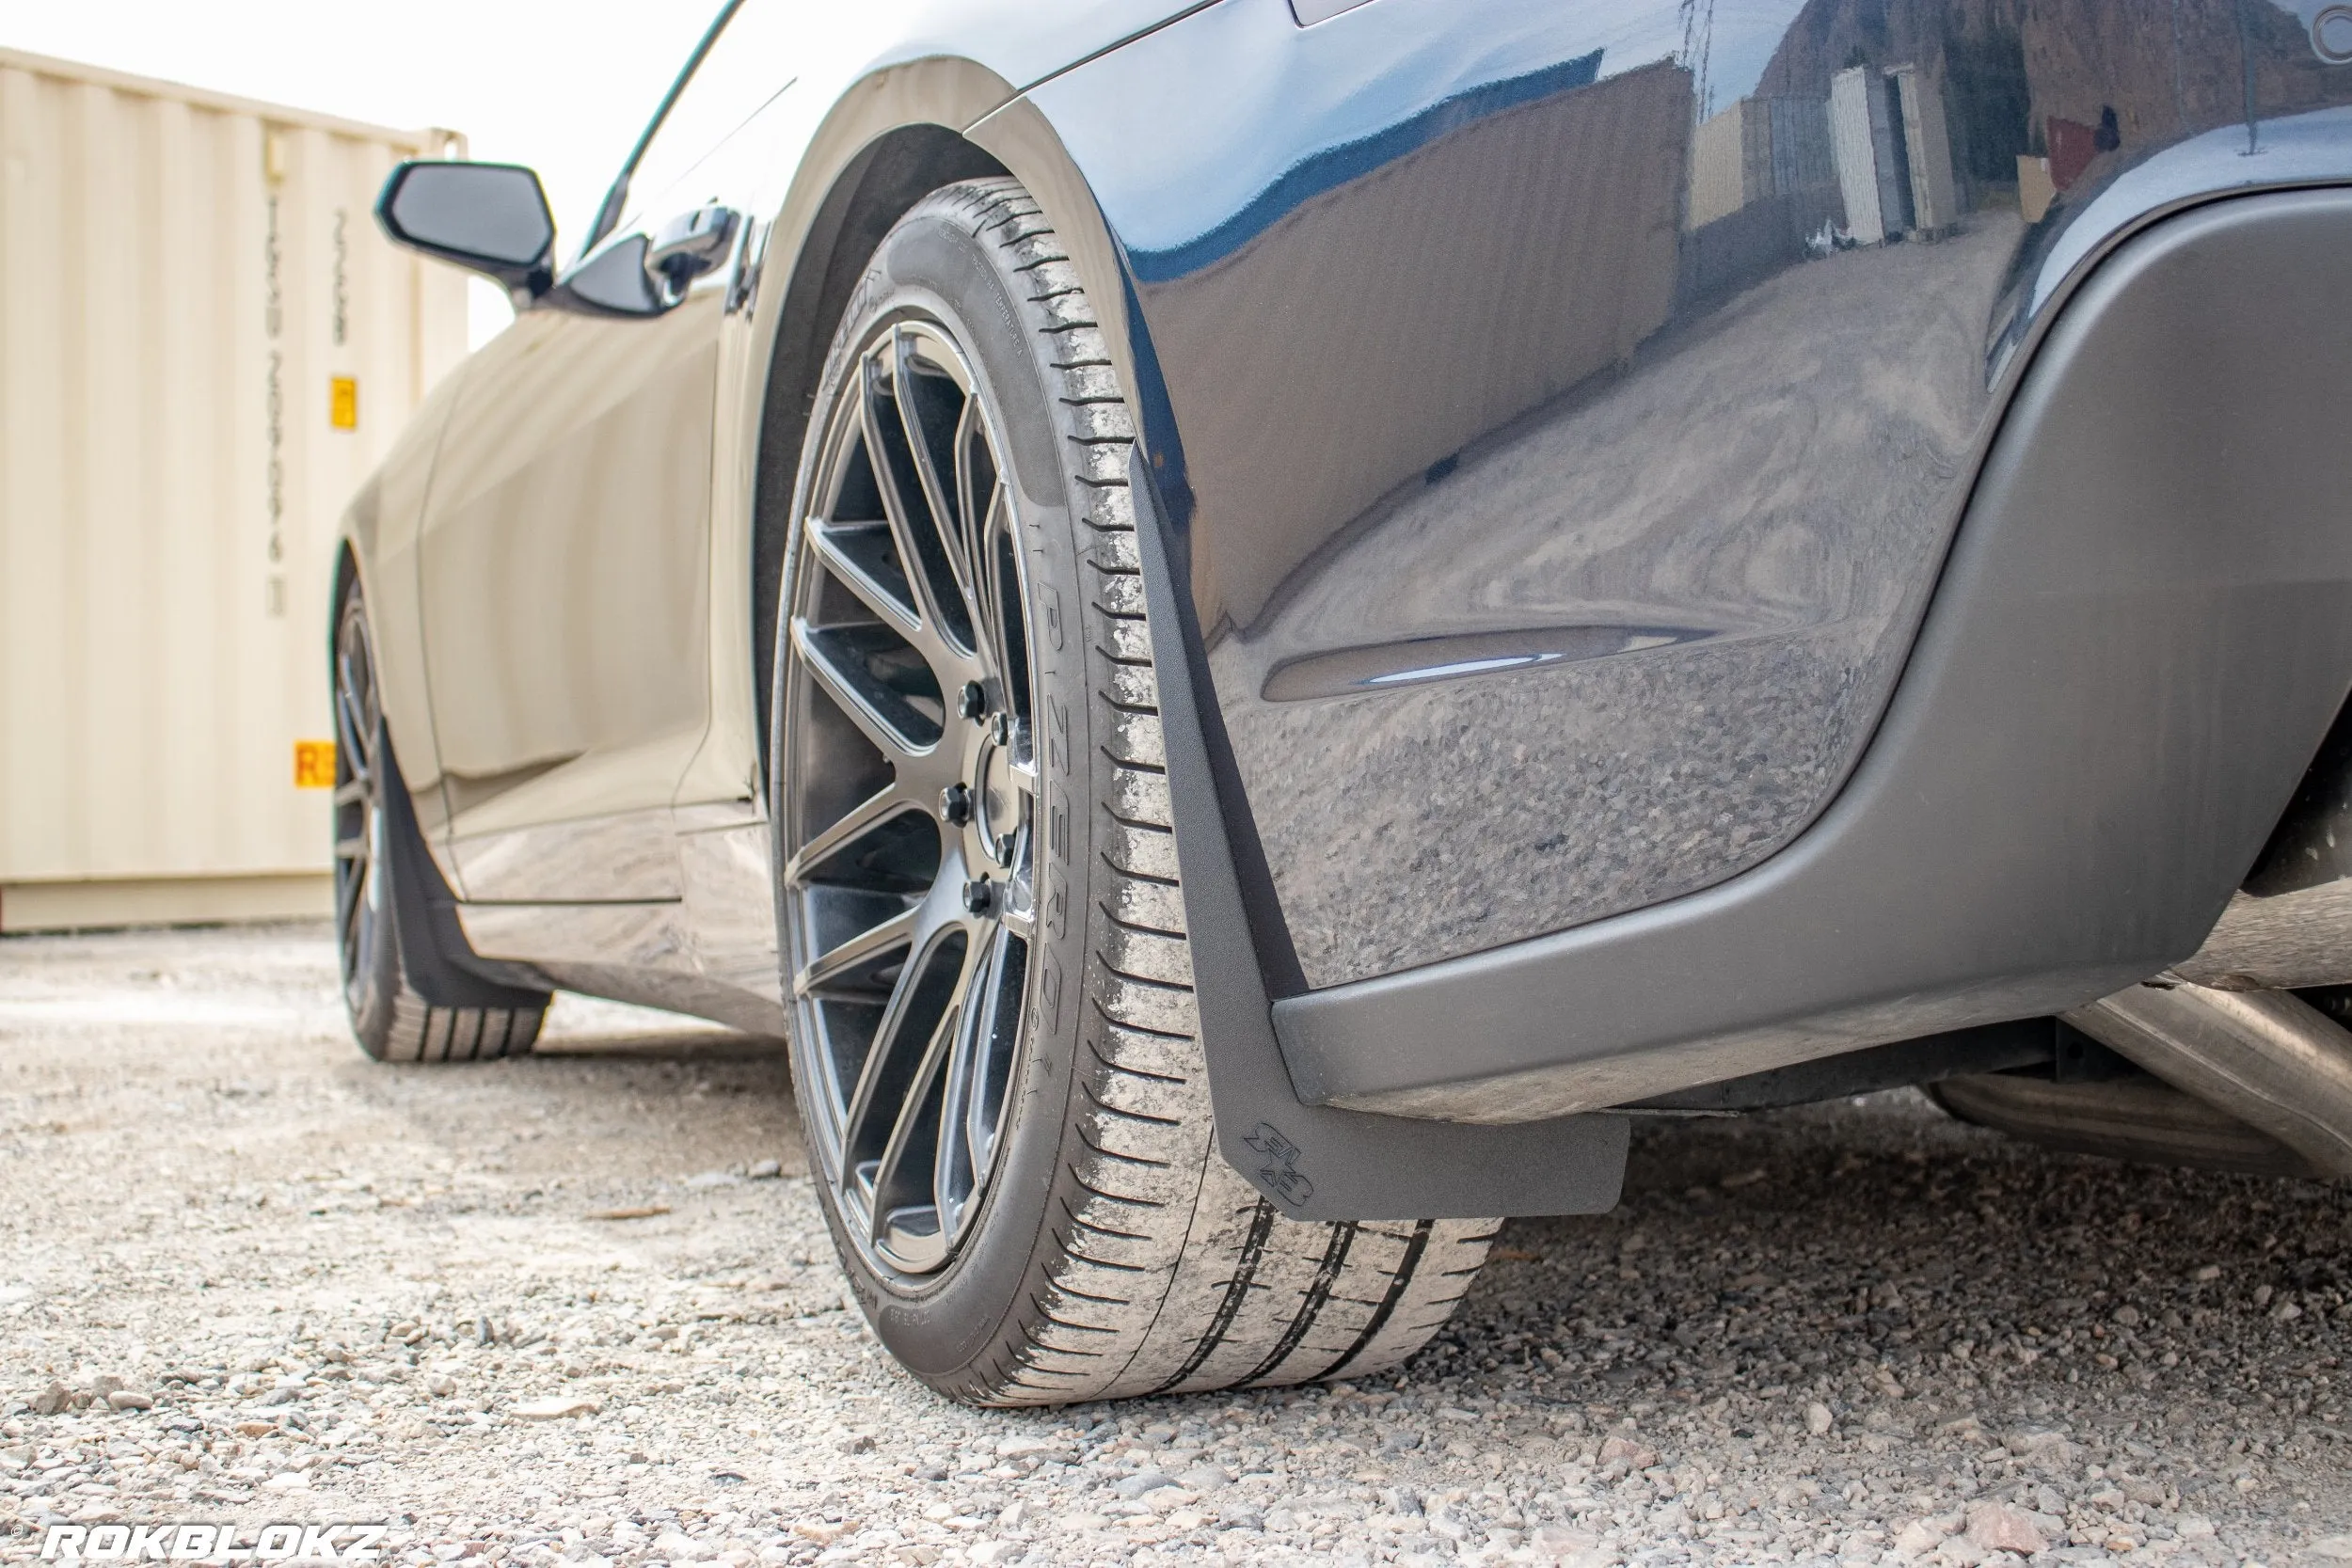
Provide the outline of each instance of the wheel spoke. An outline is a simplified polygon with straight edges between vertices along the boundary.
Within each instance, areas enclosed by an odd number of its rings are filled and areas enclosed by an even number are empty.
[[[340,681],[336,699],[339,754],[355,785],[364,785],[373,779],[369,742],[373,727],[362,712],[354,710],[366,706],[362,696]]]
[[[942,918],[926,925],[911,946],[860,1068],[842,1124],[843,1181],[853,1180],[860,1166],[872,1167],[897,1146],[902,1158],[911,1106],[918,1105],[935,1078],[942,1039],[956,1011],[969,965],[969,948],[956,921]],[[874,1188],[877,1219],[883,1205],[879,1180]]]
[[[970,615],[977,610],[968,514],[959,505],[940,467],[940,453],[956,451],[972,402],[962,398],[954,429],[944,433],[932,428],[934,413],[924,408],[923,384],[926,380],[953,381],[917,370],[915,363],[916,334],[901,329],[893,334],[893,381],[897,407],[908,445],[911,465],[942,543],[948,566]],[[939,437],[947,436],[944,449]]]
[[[991,933],[984,944],[977,974],[967,980],[946,1068],[939,1123],[937,1157],[932,1167],[932,1192],[943,1235],[951,1230],[963,1199],[971,1192],[974,1147],[968,1132],[977,1080],[984,1071],[993,974],[1001,958],[1002,930]]]
[[[967,559],[976,563],[975,583],[988,575],[979,542],[986,534],[984,512],[991,511],[988,475],[975,475],[973,459],[976,447],[985,455],[986,436],[977,399],[967,398],[958,420],[953,440],[954,467],[954,515],[964,542]],[[990,609],[983,594],[980,608],[984,620]]]
[[[904,1190],[908,1159],[929,1141],[935,1169],[944,1153],[938,1143],[939,1129],[927,1121],[935,1095],[931,1092],[953,1052],[953,1040],[962,1033],[961,1021],[967,1011],[960,995],[930,1031],[906,1089],[898,1099],[896,1112],[871,1179],[871,1236],[878,1243],[891,1241],[894,1217],[911,1205],[893,1199],[916,1196]],[[934,1245],[944,1254],[948,1211],[934,1204]],[[959,977],[958,990],[968,990],[968,977]],[[969,957],[961,964],[968,976]],[[910,1261],[930,1262],[929,1258]]]
[[[899,814],[925,809],[910,790],[895,782],[853,807],[848,814],[815,835],[793,854],[784,872],[788,881],[796,884],[805,879],[810,871],[883,822]]]
[[[369,858],[363,853],[354,861],[341,879],[338,889],[339,922],[348,948],[357,934],[356,917],[363,897],[372,867]]]
[[[931,629],[910,601],[912,587],[904,597],[885,580],[884,552],[865,547],[875,532],[888,538],[888,525],[834,525],[812,518],[806,529],[810,544],[820,563],[854,596],[881,620],[913,643],[928,641]]]
[[[969,985],[946,1073],[940,1125],[940,1150],[933,1172],[934,1195],[943,1239],[951,1245],[992,1167],[1009,1064],[1017,1041],[1009,1037],[1018,1023],[1025,943],[1000,926],[987,938],[984,960]]]
[[[992,487],[980,545],[986,580],[984,619],[989,643],[989,652],[1000,678],[1005,706],[1019,721],[1027,721],[1028,653],[1021,624],[1023,594],[1017,567],[1009,557],[1018,545],[1011,539],[1009,508],[1001,481]]]
[[[974,1159],[975,1190],[991,1168],[1005,1098],[1009,1090],[1010,1065],[1017,1049],[1030,943],[1008,928],[998,932],[994,942],[995,961],[991,976],[983,1030],[975,1036],[987,1047],[978,1066],[967,1125]]]
[[[958,427],[955,447],[955,477],[958,515],[973,566],[973,592],[984,646],[999,675],[1009,682],[1023,674],[1007,657],[1006,600],[1003,596],[995,540],[1009,522],[1009,503],[977,399],[968,401]]]
[[[882,386],[881,367],[870,355],[864,362],[860,416],[864,441],[889,524],[924,622],[958,642],[968,645],[971,632],[963,612],[962,594],[955,568],[949,563],[936,517],[917,515],[917,506],[930,513],[904,424],[896,410],[882,406],[896,398]]]
[[[793,642],[804,667],[850,721],[894,762],[910,761],[929,752],[939,736],[939,727],[899,693],[874,676],[850,634],[837,628],[818,629],[797,618],[790,626]]]
[[[811,996],[897,947],[910,946],[921,928],[923,909],[918,905],[829,948],[799,971],[794,977],[795,996]]]

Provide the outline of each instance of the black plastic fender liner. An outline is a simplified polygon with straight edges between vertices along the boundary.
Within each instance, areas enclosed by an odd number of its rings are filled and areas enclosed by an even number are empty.
[[[1894,1039],[2068,1009],[2141,979],[2194,953],[2253,863],[2352,687],[2352,191],[2326,188],[2233,198],[2172,216],[2116,250],[2065,305],[2005,414],[1887,715],[1847,788],[1809,831],[1765,864],[1700,894],[1537,940],[1275,1003],[1276,1028],[1303,1098],[1395,1113],[1502,1121],[1604,1106]]]
[[[1301,1103],[1278,1045],[1263,975],[1235,863],[1197,692],[1210,689],[1188,596],[1176,589],[1190,577],[1170,556],[1184,542],[1170,536],[1150,471],[1138,450],[1130,459],[1142,573],[1155,645],[1158,692],[1202,1041],[1221,1152],[1265,1196],[1295,1219],[1391,1220],[1601,1212],[1616,1205],[1629,1140],[1625,1117],[1591,1115],[1497,1127],[1407,1118]],[[1449,1036],[1427,1042],[1443,1050]]]

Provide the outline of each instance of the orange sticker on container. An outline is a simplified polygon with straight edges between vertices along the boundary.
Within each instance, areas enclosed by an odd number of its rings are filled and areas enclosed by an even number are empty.
[[[294,746],[294,786],[298,789],[332,789],[336,781],[336,744],[330,740],[296,740]]]
[[[357,430],[358,422],[358,397],[356,377],[331,377],[330,382],[330,426],[340,430]]]

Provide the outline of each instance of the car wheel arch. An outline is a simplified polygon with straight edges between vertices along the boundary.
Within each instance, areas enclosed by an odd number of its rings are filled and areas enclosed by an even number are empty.
[[[768,239],[768,258],[787,264],[762,268],[754,314],[762,326],[755,353],[769,367],[751,389],[756,401],[739,414],[756,433],[748,589],[756,729],[763,779],[771,772],[771,657],[780,574],[789,528],[789,500],[808,420],[834,329],[877,245],[896,222],[930,193],[966,179],[1009,175],[1024,182],[1065,242],[1085,285],[1095,298],[1120,298],[1125,291],[1116,247],[1085,178],[1040,110],[995,72],[966,58],[936,56],[884,69],[845,91],[812,140]],[[1134,393],[1136,367],[1122,322],[1104,324],[1120,377]]]

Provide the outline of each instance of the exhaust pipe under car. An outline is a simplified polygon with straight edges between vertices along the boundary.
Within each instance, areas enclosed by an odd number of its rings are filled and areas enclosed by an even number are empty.
[[[2306,776],[2245,882],[2198,952],[2172,973],[2201,986],[2232,990],[2304,989],[2352,983],[2352,705],[2334,723]]]
[[[2068,1084],[1989,1077],[1955,1080],[1931,1091],[1954,1114],[2061,1147],[2243,1169],[2352,1177],[2352,1033],[2296,990],[2352,984],[2352,705],[2335,723],[2245,882],[2198,952],[2167,973],[2064,1015],[2063,1020],[2161,1081]],[[2164,1084],[2202,1104],[2196,1108],[2171,1098]],[[2214,1113],[2241,1124],[2234,1133]]]
[[[2066,1021],[2158,1077],[2263,1132],[2331,1176],[2352,1176],[2352,1033],[2293,990],[2352,983],[2352,705],[2339,718],[2246,881],[2199,951],[2169,973],[2066,1015]]]
[[[2325,1175],[2352,1177],[2352,1035],[2306,1001],[2284,990],[2224,990],[2166,974],[2066,1014],[2066,1022],[2167,1082],[2245,1122],[2298,1153]]]

